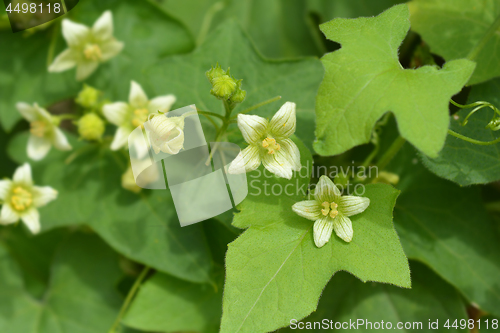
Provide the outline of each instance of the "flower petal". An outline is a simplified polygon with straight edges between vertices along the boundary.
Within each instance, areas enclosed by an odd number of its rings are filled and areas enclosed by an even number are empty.
[[[315,222],[313,227],[313,231],[314,241],[317,247],[320,248],[324,246],[330,239],[332,234],[333,228],[333,222],[330,218],[326,217],[323,217]]]
[[[113,39],[108,41],[104,42],[100,45],[101,49],[101,61],[103,62],[108,60],[114,57],[122,51],[124,47],[124,43]]]
[[[238,126],[246,142],[250,144],[253,143],[258,143],[262,138],[265,134],[266,129],[268,125],[267,120],[259,116],[253,115],[238,114],[237,120]]]
[[[270,130],[276,138],[287,138],[295,132],[296,128],[296,104],[291,102],[286,102],[273,117],[270,122]]]
[[[28,122],[32,122],[37,120],[38,118],[38,113],[35,107],[23,102],[19,102],[15,104],[17,109],[20,113]]]
[[[6,199],[7,195],[10,190],[12,186],[12,181],[7,179],[3,180],[0,180],[0,200],[4,200]]]
[[[293,174],[292,170],[292,166],[284,152],[281,149],[273,154],[265,154],[262,158],[262,162],[265,168],[272,173],[282,178],[291,179]]]
[[[71,150],[72,148],[62,130],[56,127],[54,130],[53,145],[58,149],[64,151]]]
[[[118,127],[118,128],[115,134],[113,141],[110,146],[111,150],[118,150],[124,146],[128,143],[128,136],[130,135],[131,131],[127,128],[122,127]]]
[[[346,216],[350,216],[355,215],[361,213],[366,210],[370,203],[370,199],[369,198],[353,196],[343,196],[339,199],[338,206],[339,204],[338,210]]]
[[[31,186],[33,184],[32,179],[31,167],[29,163],[24,163],[24,164],[17,168],[13,176],[13,182],[26,184]]]
[[[61,72],[72,68],[76,66],[77,65],[76,56],[76,51],[72,50],[68,48],[62,52],[55,58],[50,66],[49,65],[48,71],[51,72]]]
[[[148,107],[149,113],[155,113],[158,111],[165,112],[163,113],[170,111],[171,107],[175,102],[176,101],[176,97],[174,95],[170,94],[170,95],[161,96],[154,98],[150,101],[149,102]]]
[[[287,139],[279,141],[281,148],[282,153],[286,156],[294,171],[300,171],[301,167],[300,156],[300,152],[298,148],[294,142],[290,139]]]
[[[292,206],[292,210],[297,214],[300,216],[313,221],[323,218],[320,205],[316,200],[308,200],[304,201],[298,202]]]
[[[82,81],[84,80],[92,74],[97,68],[99,64],[98,62],[84,61],[86,62],[81,62],[77,64],[76,79],[78,81]]]
[[[148,103],[148,98],[146,94],[140,85],[134,81],[131,81],[131,84],[129,96],[129,103],[133,108],[137,109],[146,107]]]
[[[35,102],[33,106],[37,114],[38,118],[40,118],[40,117],[46,120],[48,124],[52,127],[56,127],[55,126],[53,122],[52,115],[45,109],[41,107],[36,103]]]
[[[33,198],[33,202],[35,206],[35,207],[39,207],[44,206],[51,201],[55,200],[57,198],[58,192],[58,191],[49,186],[45,186],[41,187],[39,186],[35,186],[32,188]]]
[[[49,151],[51,147],[51,143],[49,139],[44,137],[39,137],[34,135],[30,135],[27,146],[27,154],[30,159],[37,161],[42,159],[46,156]]]
[[[338,237],[342,239],[346,242],[351,242],[353,235],[352,223],[350,219],[342,214],[338,214],[336,218],[333,221],[333,227]]]
[[[36,208],[32,208],[28,210],[21,216],[22,220],[28,228],[33,234],[36,234],[40,232],[40,218],[38,210]]]
[[[0,212],[0,224],[5,224],[3,225],[14,223],[18,221],[19,219],[19,215],[13,210],[9,204],[3,204],[2,208]]]
[[[250,145],[241,151],[237,156],[231,163],[228,169],[228,174],[239,174],[252,171],[258,168],[261,164],[261,160],[259,154],[259,147],[254,145]]]
[[[76,23],[68,19],[64,19],[62,22],[62,33],[64,38],[69,46],[76,46],[83,43],[90,31],[88,27],[82,24]]]
[[[92,27],[92,32],[95,38],[99,40],[106,40],[112,37],[113,35],[113,23],[112,14],[110,10],[107,10],[97,19]]]
[[[327,176],[323,175],[320,179],[316,186],[314,193],[315,199],[320,202],[329,202],[329,203],[338,201],[341,194],[339,190],[333,182]]]
[[[122,125],[125,121],[126,120],[126,116],[129,110],[128,104],[124,102],[114,102],[116,103],[105,104],[103,107],[103,113],[107,120],[111,123],[117,126],[118,126]]]

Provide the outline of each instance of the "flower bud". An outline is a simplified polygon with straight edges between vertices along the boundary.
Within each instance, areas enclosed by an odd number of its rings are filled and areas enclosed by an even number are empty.
[[[105,126],[104,122],[100,117],[93,113],[88,113],[82,117],[77,121],[78,132],[83,139],[91,141],[93,140],[100,141],[105,130]]]
[[[135,181],[132,168],[129,166],[123,175],[122,174],[121,183],[122,187],[127,190],[135,193],[139,193],[141,191],[141,187],[138,186]]]
[[[78,104],[85,108],[91,109],[96,107],[98,105],[98,101],[100,93],[100,91],[92,87],[85,84],[83,89],[80,91],[75,100]]]
[[[219,99],[224,100],[228,100],[235,92],[237,87],[237,83],[234,79],[227,75],[222,75],[224,76],[217,77],[213,79],[213,87],[210,92],[213,95]]]
[[[382,183],[396,185],[399,181],[399,176],[396,174],[384,171],[381,171],[376,179],[373,180],[373,183]]]
[[[235,104],[243,102],[246,96],[246,91],[242,90],[241,88],[241,84],[242,80],[238,80],[237,82],[237,86],[236,90],[230,99],[231,103]]]
[[[216,68],[211,68],[210,70],[206,72],[206,75],[211,84],[213,84],[213,81],[214,79],[227,74],[220,66],[218,63],[215,67]]]

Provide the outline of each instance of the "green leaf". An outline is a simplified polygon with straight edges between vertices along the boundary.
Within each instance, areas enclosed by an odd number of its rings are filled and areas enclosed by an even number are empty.
[[[220,324],[222,292],[222,282],[218,285],[198,284],[180,280],[164,274],[157,273],[142,285],[140,290],[124,319],[124,324],[137,329],[166,332],[179,332],[192,331],[208,333],[217,332]]]
[[[500,285],[498,277],[500,276],[500,245],[498,241],[500,235],[497,228],[484,209],[480,188],[476,187],[462,188],[446,180],[438,178],[425,169],[418,161],[416,152],[407,144],[390,165],[390,171],[399,175],[400,179],[398,187],[402,192],[395,208],[394,217],[395,224],[406,254],[411,258],[425,263],[447,281],[456,287],[469,301],[477,304],[483,310],[498,314],[500,307]]]
[[[4,332],[43,333],[66,332],[77,333],[86,333],[105,332],[111,327],[120,307],[121,298],[114,288],[116,281],[121,275],[118,265],[118,256],[104,243],[94,235],[88,235],[78,234],[73,236],[66,241],[57,252],[51,267],[51,282],[42,301],[36,300],[24,289],[23,280],[18,266],[9,256],[4,248],[0,244],[0,331]]]
[[[303,320],[304,324],[308,323],[321,322],[327,318],[329,325],[337,323],[349,323],[345,326],[358,332],[374,332],[373,326],[385,322],[380,331],[396,330],[398,323],[412,325],[401,331],[410,332],[430,331],[429,322],[439,321],[439,329],[431,331],[440,332],[468,332],[468,330],[461,330],[442,328],[447,319],[468,319],[465,307],[459,294],[455,289],[441,279],[427,267],[417,262],[411,262],[412,280],[412,289],[403,289],[383,284],[363,283],[349,274],[342,272],[336,273],[323,292],[317,309],[312,315]],[[349,324],[361,319],[360,326],[351,327]],[[287,328],[278,332],[292,332],[298,329]],[[311,332],[321,332],[325,330],[315,329]]]
[[[500,64],[497,56],[500,52],[500,37],[497,31],[499,26],[500,4],[495,0],[414,0],[409,2],[411,17],[412,29],[421,35],[425,42],[429,44],[432,52],[441,56],[448,61],[466,57],[477,62],[476,70],[468,83],[472,85],[485,81],[500,75]]]
[[[295,214],[290,207],[305,197],[301,184],[307,184],[311,168],[311,156],[299,141],[302,166],[309,166],[289,181],[272,177],[260,170],[249,174],[251,179],[249,196],[239,207],[241,212],[235,215],[234,226],[249,227],[240,237],[230,244],[226,258],[226,280],[224,292],[221,332],[266,332],[288,325],[291,319],[301,319],[316,309],[317,303],[323,289],[333,274],[340,270],[349,271],[364,281],[376,281],[390,283],[405,287],[411,287],[408,263],[392,224],[392,211],[398,192],[392,187],[380,184],[367,186],[363,196],[370,198],[370,206],[364,213],[352,217],[354,237],[351,243],[346,243],[334,235],[326,245],[319,249],[314,244],[312,232],[313,223]],[[287,195],[276,195],[280,189]]]
[[[308,0],[308,4],[309,10],[321,16],[323,22],[339,17],[344,18],[351,18],[375,16],[391,6],[405,2],[401,0],[379,0],[375,1],[369,0],[338,0],[334,1],[326,0]]]
[[[235,21],[228,21],[207,37],[206,41],[194,52],[188,55],[170,57],[156,64],[148,70],[148,83],[147,88],[157,94],[167,91],[175,94],[177,98],[177,105],[188,105],[195,104],[199,109],[224,114],[223,104],[209,93],[211,85],[203,74],[218,62],[224,68],[230,67],[232,75],[238,79],[243,79],[242,89],[247,91],[246,100],[233,111],[235,113],[277,96],[282,96],[281,100],[252,111],[252,113],[264,117],[271,118],[286,101],[291,101],[297,103],[297,129],[296,134],[310,146],[313,140],[312,130],[314,126],[314,98],[323,72],[319,60],[312,58],[306,58],[298,60],[272,61],[263,59],[253,46],[241,29]],[[237,135],[241,138],[236,125],[232,125],[228,131],[236,131]],[[213,139],[209,131],[205,131],[207,138]]]
[[[70,13],[70,19],[90,26],[107,8],[113,11],[114,34],[117,39],[125,43],[125,48],[118,56],[101,65],[88,81],[95,87],[106,91],[106,96],[112,100],[126,100],[131,78],[141,83],[143,70],[164,56],[176,53],[182,53],[192,49],[193,43],[186,29],[175,20],[148,3],[129,0],[110,0],[106,1],[82,1]],[[54,57],[67,47],[57,22],[47,31],[37,32],[25,38],[22,34],[14,34],[10,31],[0,32],[0,49],[10,50],[0,54],[0,121],[6,130],[10,130],[21,117],[14,105],[20,101],[31,103],[36,102],[44,107],[63,99],[74,97],[83,86],[75,81],[75,69],[62,73],[48,73],[48,53],[53,52]],[[169,92],[162,90],[162,95]]]
[[[369,142],[374,124],[386,111],[392,111],[396,117],[401,135],[428,156],[435,157],[444,145],[448,126],[448,101],[455,93],[459,92],[474,70],[474,63],[464,59],[447,62],[442,69],[426,66],[416,69],[403,69],[398,60],[398,48],[409,29],[409,14],[407,4],[395,6],[374,18],[344,19],[335,19],[320,26],[328,39],[341,43],[342,49],[326,55],[321,59],[327,72],[318,92],[316,108],[317,120],[315,150],[322,155],[332,155],[339,154],[357,145]]]
[[[128,257],[180,278],[196,282],[210,282],[211,257],[202,226],[198,224],[181,228],[169,190],[144,190],[137,195],[121,188],[121,176],[124,172],[128,162],[122,152],[113,152],[106,148],[100,148],[96,145],[77,141],[70,136],[75,153],[60,152],[53,149],[45,159],[39,162],[31,162],[35,183],[52,186],[59,191],[58,198],[40,210],[42,231],[63,225],[88,224],[117,251]],[[25,152],[27,141],[27,134],[16,136],[9,146],[10,155],[20,163],[28,160]],[[76,158],[69,164],[65,161],[70,154],[78,154]]]
[[[500,179],[500,144],[484,146],[470,143],[450,135],[448,135],[443,149],[440,153],[438,158],[432,159],[422,156],[422,160],[425,166],[438,176],[455,182],[463,186],[474,184],[483,184],[493,182]],[[475,113],[469,120],[466,126],[460,125],[471,110],[467,109],[457,113],[459,119],[450,118],[450,129],[467,137],[482,141],[493,141],[500,136],[500,131],[493,132],[485,127],[492,118],[493,112],[491,109],[483,109]],[[469,103],[477,101],[487,101],[500,107],[500,79],[496,79],[473,87],[469,97]]]
[[[307,4],[301,0],[284,0],[268,1],[264,0],[250,1],[226,0],[195,0],[189,1],[167,0],[162,2],[162,7],[174,16],[179,18],[189,29],[199,44],[204,41],[207,33],[217,27],[219,23],[229,18],[237,20],[248,33],[258,48],[265,56],[276,58],[316,55],[323,54],[323,47],[320,42],[319,33],[313,30],[313,24],[307,18]]]

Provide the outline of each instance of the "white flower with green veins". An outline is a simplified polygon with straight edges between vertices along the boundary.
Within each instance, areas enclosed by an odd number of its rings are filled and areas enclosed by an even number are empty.
[[[105,11],[96,21],[92,27],[90,28],[82,24],[76,23],[68,19],[62,20],[62,30],[63,36],[69,47],[58,55],[49,67],[49,72],[63,72],[76,66],[76,80],[82,81],[92,74],[97,68],[99,64],[112,58],[122,51],[124,43],[116,40],[113,34],[113,21],[111,11]]]
[[[326,244],[330,239],[334,229],[338,237],[342,239],[346,242],[350,242],[353,237],[352,221],[348,217],[354,215],[361,213],[366,210],[370,203],[370,199],[368,198],[353,196],[342,196],[338,188],[328,177],[323,175],[318,182],[314,192],[314,200],[309,200],[298,202],[292,206],[292,210],[300,216],[316,222],[313,227],[314,241],[317,247],[320,248]]]
[[[60,120],[53,116],[46,110],[38,106],[35,102],[32,106],[23,102],[19,102],[15,106],[21,114],[30,124],[30,130],[31,134],[28,140],[27,151],[28,157],[34,160],[42,160],[47,154],[53,144],[57,149],[65,151],[73,149],[72,148],[62,130],[58,128],[58,125]]]
[[[261,163],[272,173],[282,178],[291,179],[292,175],[292,171],[299,171],[301,167],[300,158],[300,153],[297,146],[289,137],[295,132],[296,126],[296,104],[291,102],[286,102],[273,117],[270,122],[263,118],[255,115],[249,115],[239,114],[237,120],[239,128],[245,140],[249,145],[235,159],[230,166],[228,172],[233,174],[252,171],[258,168]]]
[[[54,189],[48,186],[40,187],[33,184],[31,173],[31,169],[30,164],[26,163],[16,169],[12,180],[0,180],[0,200],[4,203],[0,212],[0,224],[6,225],[14,223],[21,219],[34,235],[40,231],[40,216],[37,208],[44,206],[51,201],[57,198],[58,192]]]
[[[103,106],[103,113],[107,120],[118,127],[111,145],[111,150],[118,150],[127,144],[128,137],[133,130],[138,127],[143,125],[147,121],[150,114],[154,114],[158,111],[164,113],[168,112],[176,100],[175,96],[171,94],[157,97],[149,100],[142,88],[138,83],[131,81],[131,86],[129,96],[129,103],[121,102],[110,103]]]

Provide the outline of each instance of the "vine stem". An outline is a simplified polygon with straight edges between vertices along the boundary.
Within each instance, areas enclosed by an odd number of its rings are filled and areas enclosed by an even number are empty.
[[[493,36],[500,27],[500,15],[499,15],[481,39],[474,47],[469,53],[466,58],[470,60],[475,60],[476,58],[488,42],[492,36]]]
[[[240,114],[244,114],[268,104],[281,99],[281,96],[277,96],[275,97],[257,104],[251,107],[246,109],[241,112],[238,113]]]
[[[383,170],[389,163],[392,159],[399,151],[402,148],[406,141],[403,137],[399,136],[398,137],[394,142],[393,142],[389,148],[380,159],[377,163],[376,165],[378,169],[382,169]]]
[[[460,139],[474,144],[486,146],[487,145],[492,145],[500,142],[500,137],[495,140],[491,141],[481,141],[470,138],[460,134],[451,130],[448,130],[448,133],[453,136]]]
[[[134,283],[127,296],[114,323],[110,330],[109,329],[108,333],[114,333],[119,326],[122,319],[130,304],[132,300],[139,288],[142,282],[147,275],[150,270],[150,266],[145,266],[144,268]]]

